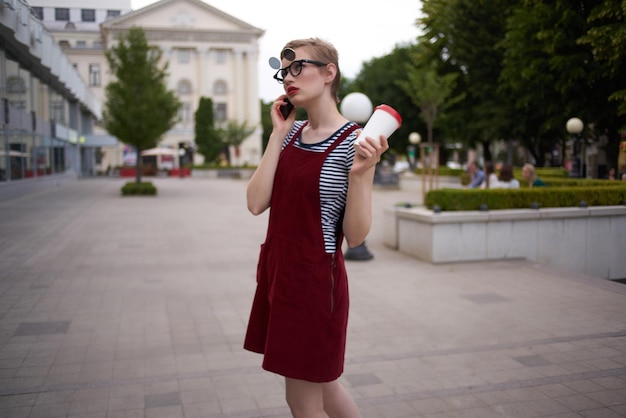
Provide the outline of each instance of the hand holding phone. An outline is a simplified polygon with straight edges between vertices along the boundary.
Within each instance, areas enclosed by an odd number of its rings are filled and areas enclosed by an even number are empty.
[[[284,119],[287,119],[289,115],[293,110],[294,109],[294,105],[287,99],[285,99],[285,105],[280,106],[279,110]]]

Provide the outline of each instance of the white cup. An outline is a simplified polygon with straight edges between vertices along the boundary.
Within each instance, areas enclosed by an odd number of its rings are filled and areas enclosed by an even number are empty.
[[[385,104],[377,105],[372,115],[364,127],[355,141],[356,145],[360,145],[361,141],[365,141],[365,137],[370,137],[376,141],[380,141],[380,135],[383,135],[388,138],[390,136],[401,126],[402,119],[399,113],[394,109],[392,107]]]

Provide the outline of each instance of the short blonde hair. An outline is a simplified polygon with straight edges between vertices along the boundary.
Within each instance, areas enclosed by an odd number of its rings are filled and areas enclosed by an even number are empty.
[[[522,172],[527,171],[529,175],[528,181],[530,186],[532,187],[533,183],[536,178],[536,173],[535,168],[532,164],[528,163],[526,163],[525,165],[524,163],[522,170],[524,171]]]
[[[334,64],[337,69],[336,76],[331,86],[331,93],[334,97],[337,103],[339,102],[339,91],[341,80],[341,73],[338,61],[338,53],[335,47],[331,43],[316,37],[311,38],[299,39],[290,41],[284,46],[283,51],[287,48],[294,49],[304,47],[310,51],[314,59],[330,64]],[[281,59],[283,54],[281,51]]]

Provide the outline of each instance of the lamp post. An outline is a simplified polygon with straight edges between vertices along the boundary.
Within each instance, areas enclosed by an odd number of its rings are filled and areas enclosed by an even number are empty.
[[[421,142],[421,138],[420,134],[416,132],[409,133],[409,141],[410,145],[408,147],[408,152],[410,167],[412,171],[416,169],[417,163],[417,145]]]
[[[184,177],[184,169],[186,152],[185,148],[181,147],[178,152],[180,157],[179,162],[179,175],[182,180]]]
[[[582,131],[584,126],[582,121],[578,118],[574,117],[569,119],[566,124],[566,128],[568,132],[572,137],[573,159],[569,174],[569,177],[581,177],[581,161],[579,155],[579,136]]]
[[[373,106],[369,97],[362,93],[358,92],[347,94],[340,103],[340,111],[347,119],[358,123],[362,125],[369,119],[373,111]],[[368,251],[365,241],[358,246],[352,248],[348,248],[344,255],[345,260],[353,260],[364,261],[372,259],[373,255]]]

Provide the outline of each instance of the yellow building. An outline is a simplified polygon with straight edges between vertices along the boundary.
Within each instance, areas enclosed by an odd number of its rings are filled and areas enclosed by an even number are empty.
[[[130,10],[130,0],[30,0],[33,14],[39,17],[57,41],[82,77],[102,103],[106,101],[104,89],[110,78],[104,51],[132,26],[139,26],[144,30],[150,44],[158,46],[169,63],[168,87],[176,92],[182,104],[177,125],[164,135],[158,146],[176,149],[183,147],[194,150],[194,115],[201,97],[211,97],[217,124],[231,120],[236,120],[258,128],[242,145],[239,159],[234,164],[257,164],[261,156],[261,134],[257,66],[259,46],[258,41],[264,31],[223,12],[200,0],[162,0],[135,11]],[[96,127],[93,134],[86,137],[86,146],[102,147],[105,155],[100,163],[101,170],[124,164],[124,146],[111,137],[100,127]],[[195,155],[195,162],[202,161],[202,156]]]

